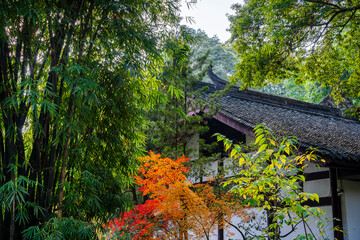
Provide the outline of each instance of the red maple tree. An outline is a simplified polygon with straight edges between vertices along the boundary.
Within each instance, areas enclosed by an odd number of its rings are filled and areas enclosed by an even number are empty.
[[[138,175],[134,177],[143,195],[147,195],[149,199],[144,204],[138,205],[132,210],[123,214],[121,217],[109,223],[108,227],[115,233],[122,235],[131,233],[132,239],[179,239],[188,239],[192,237],[195,239],[209,239],[219,225],[225,228],[226,227],[223,223],[226,218],[231,219],[234,215],[242,217],[247,217],[240,203],[236,202],[231,194],[224,192],[221,197],[215,194],[213,187],[208,184],[199,184],[195,185],[186,179],[186,174],[190,168],[183,166],[189,159],[182,157],[175,160],[168,158],[161,158],[159,154],[155,154],[150,151],[149,155],[140,159],[142,163],[138,170]]]

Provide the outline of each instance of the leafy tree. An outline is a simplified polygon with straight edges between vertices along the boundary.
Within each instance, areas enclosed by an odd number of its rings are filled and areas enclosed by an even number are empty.
[[[151,199],[153,200],[148,200],[143,204],[138,205],[134,207],[131,211],[124,213],[120,218],[116,218],[104,227],[110,230],[109,235],[113,239],[161,239],[166,237],[166,233],[160,230],[167,228],[167,222],[160,218],[160,215],[157,214],[156,209],[160,206],[161,202],[159,199]]]
[[[237,73],[233,76],[232,81],[241,81],[244,88],[252,86],[261,86],[271,83],[279,82],[284,79],[294,78],[297,83],[309,80],[331,88],[333,97],[340,102],[347,97],[354,99],[359,99],[359,56],[358,52],[359,40],[359,12],[360,6],[357,1],[319,1],[315,0],[283,1],[262,1],[248,0],[243,5],[235,4],[233,8],[237,14],[230,16],[232,37],[231,41],[241,60],[237,65],[236,69]]]
[[[331,87],[324,87],[318,82],[307,81],[301,84],[297,84],[293,78],[289,79],[285,79],[280,83],[276,84],[272,84],[262,87],[254,87],[259,91],[267,93],[281,96],[298,100],[317,104],[322,102],[328,95],[331,91]]]
[[[204,89],[199,89],[195,90],[196,86],[201,82],[208,69],[209,65],[205,63],[206,59],[206,55],[194,62],[191,59],[191,51],[189,46],[195,39],[188,35],[187,29],[183,28],[181,33],[183,37],[168,41],[164,48],[164,52],[165,60],[163,65],[159,70],[157,77],[161,82],[158,87],[159,93],[156,100],[155,107],[147,112],[147,120],[149,120],[149,124],[146,131],[147,137],[146,143],[148,149],[167,157],[173,158],[180,155],[186,155],[197,159],[197,161],[191,161],[191,166],[194,170],[202,162],[208,162],[214,159],[215,156],[210,157],[209,154],[206,158],[201,154],[197,154],[193,157],[194,149],[188,143],[191,138],[197,134],[202,134],[208,131],[208,127],[204,123],[206,118],[210,117],[215,111],[214,99],[210,99],[207,103],[198,97]],[[215,147],[216,143],[210,145],[200,138],[199,148],[209,150]],[[212,109],[205,112],[205,108]],[[189,174],[192,175],[193,171]]]
[[[115,1],[111,0],[45,1],[14,1],[0,1],[0,167],[0,202],[2,210],[0,222],[0,239],[21,239],[21,234],[30,239],[58,238],[79,239],[91,239],[95,237],[94,230],[113,213],[125,208],[128,196],[124,191],[130,182],[129,175],[135,171],[137,163],[136,157],[143,151],[144,135],[140,128],[144,123],[144,112],[155,103],[158,83],[153,76],[162,59],[161,50],[166,38],[170,37],[178,21],[179,1],[147,1],[137,0]]]
[[[213,63],[213,71],[219,76],[224,79],[226,79],[235,73],[235,65],[238,61],[235,53],[229,46],[222,44],[217,36],[209,37],[202,29],[195,30],[191,28],[186,28],[189,34],[194,38],[195,42],[190,44],[191,50],[191,56],[190,61],[191,65],[197,65],[197,59],[200,59],[206,56],[206,61],[204,62],[208,64]],[[209,81],[208,77],[206,75],[204,80]],[[198,70],[195,70],[195,74]]]
[[[194,38],[195,42],[191,44],[190,65],[197,66],[198,64],[196,63],[198,59],[206,58],[204,62],[208,64],[212,63],[214,73],[223,79],[227,80],[231,75],[235,74],[235,66],[239,61],[236,55],[236,52],[232,50],[228,45],[223,45],[216,36],[211,38],[203,31],[201,29],[195,30],[191,28],[186,28],[190,35]],[[321,86],[321,83],[308,80],[300,82],[293,78],[286,79],[282,79],[281,83],[258,87],[256,86],[250,87],[256,90],[271,94],[273,94],[308,102],[317,103],[321,102],[328,94],[332,88]],[[202,81],[210,81],[209,77],[205,75]],[[193,72],[196,73],[200,71],[199,69],[194,69]]]
[[[162,85],[159,90],[161,94],[155,108],[148,112],[148,118],[150,122],[148,129],[147,147],[164,156],[172,158],[176,156],[184,154],[192,157],[192,161],[185,163],[190,166],[191,171],[186,174],[191,179],[200,180],[211,171],[209,163],[218,160],[218,153],[214,154],[211,149],[217,148],[217,143],[213,142],[209,144],[199,137],[198,142],[199,146],[194,149],[188,141],[198,134],[202,135],[208,131],[206,124],[206,118],[210,116],[214,113],[215,105],[213,100],[209,99],[205,102],[197,97],[201,93],[202,89],[194,90],[194,88],[202,79],[207,70],[203,65],[207,58],[206,54],[200,58],[192,61],[190,50],[188,44],[193,44],[191,35],[185,43],[183,40],[171,41],[166,44],[164,53],[166,61],[159,74],[158,78],[162,80]],[[214,197],[218,198],[225,192],[218,186],[214,188],[210,187],[213,191]],[[218,185],[217,181],[213,181],[211,186]],[[209,154],[204,155],[203,149],[205,149]],[[185,27],[183,34],[188,34]],[[215,227],[216,222],[212,222],[212,227]],[[205,108],[212,110],[205,112]],[[200,153],[194,154],[195,151]],[[137,196],[136,200],[140,199]]]
[[[188,139],[194,132],[195,126],[191,124],[194,119],[187,115],[191,104],[189,100],[196,85],[200,80],[201,76],[193,74],[193,70],[189,65],[189,58],[190,48],[188,43],[193,40],[187,33],[183,28],[181,32],[184,36],[167,42],[163,50],[164,60],[164,64],[159,70],[157,77],[161,82],[159,86],[159,94],[154,108],[147,112],[149,122],[149,126],[147,130],[148,139],[147,140],[147,148],[164,155],[168,157],[174,157],[179,155],[186,154],[186,146]]]
[[[320,162],[325,160],[318,160],[313,149],[310,153],[304,154],[299,154],[296,146],[297,140],[292,137],[288,137],[278,138],[271,130],[264,126],[260,125],[254,129],[256,138],[254,145],[257,152],[244,153],[241,146],[233,143],[221,135],[217,134],[218,140],[223,141],[225,148],[229,150],[231,157],[238,160],[241,170],[238,175],[225,182],[225,186],[231,186],[231,192],[235,193],[239,196],[242,203],[259,209],[266,213],[266,216],[259,214],[254,216],[267,219],[267,223],[257,229],[258,233],[252,229],[247,228],[247,224],[240,223],[237,229],[243,235],[244,239],[284,239],[297,229],[303,229],[304,233],[297,236],[296,239],[319,239],[324,238],[324,219],[321,218],[324,214],[320,208],[310,207],[304,203],[309,200],[319,201],[319,196],[315,193],[307,193],[302,191],[301,183],[305,183],[305,178],[303,174],[304,169],[310,161]],[[318,223],[318,228],[316,231],[309,226],[309,222],[315,219]],[[289,226],[290,230],[286,232],[281,231],[283,226]]]
[[[134,177],[141,188],[139,189],[144,195],[148,195],[150,199],[143,204],[136,206],[135,209],[125,214],[120,218],[113,221],[109,225],[115,234],[124,236],[129,234],[132,239],[175,239],[191,239],[191,235],[196,239],[210,239],[210,237],[216,229],[218,222],[223,218],[229,220],[234,216],[245,218],[246,214],[242,206],[231,193],[225,193],[220,199],[214,192],[213,187],[208,184],[199,184],[195,185],[186,179],[186,174],[190,169],[183,165],[189,160],[183,157],[174,160],[167,158],[161,158],[160,154],[156,155],[150,151],[150,155],[142,158],[142,165],[139,169],[139,175]]]

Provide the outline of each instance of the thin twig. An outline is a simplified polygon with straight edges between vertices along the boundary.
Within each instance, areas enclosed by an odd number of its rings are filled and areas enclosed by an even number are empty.
[[[236,226],[230,222],[226,220],[224,220],[224,221],[236,229],[242,236],[244,240],[246,240],[246,238],[242,231]]]

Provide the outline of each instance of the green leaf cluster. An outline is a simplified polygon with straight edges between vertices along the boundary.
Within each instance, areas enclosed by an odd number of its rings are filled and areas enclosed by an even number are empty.
[[[312,82],[323,87],[331,88],[331,95],[338,103],[350,98],[353,104],[359,97],[359,61],[359,14],[360,6],[358,2],[350,1],[305,1],[301,0],[293,1],[261,1],[249,0],[241,4],[234,4],[235,15],[229,17],[231,24],[230,30],[232,34],[231,41],[239,56],[240,61],[236,67],[236,74],[230,79],[234,82],[241,82],[243,88],[255,86],[263,86],[280,82],[286,79],[294,79],[296,84]],[[353,108],[351,103],[344,108]]]
[[[217,135],[218,141],[223,141],[225,149],[231,149],[230,156],[237,160],[241,169],[236,176],[225,182],[223,186],[230,186],[232,192],[236,193],[246,206],[258,208],[260,212],[265,210],[269,223],[261,229],[261,234],[257,237],[268,237],[272,239],[281,239],[292,232],[301,224],[313,237],[317,238],[307,222],[314,220],[322,222],[321,216],[325,213],[319,208],[314,208],[306,205],[307,201],[319,201],[319,196],[315,193],[309,193],[303,192],[302,185],[305,181],[303,171],[309,161],[317,161],[317,157],[313,151],[304,154],[300,154],[297,149],[297,140],[293,137],[278,137],[269,129],[266,126],[260,125],[255,128],[255,151],[245,153],[240,145],[234,145],[222,135]],[[284,226],[290,226],[290,231],[285,233],[280,230]],[[249,229],[248,234],[253,234]],[[320,229],[320,233],[324,231],[324,229]]]

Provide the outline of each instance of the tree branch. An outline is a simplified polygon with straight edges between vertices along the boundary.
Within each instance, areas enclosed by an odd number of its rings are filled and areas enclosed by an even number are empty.
[[[315,0],[307,0],[307,2],[316,3],[320,4],[325,5],[336,7],[336,8],[341,9],[341,6],[328,2]]]
[[[243,232],[236,226],[230,222],[226,220],[224,220],[224,221],[233,227],[240,233],[244,240],[246,240],[246,238]]]

